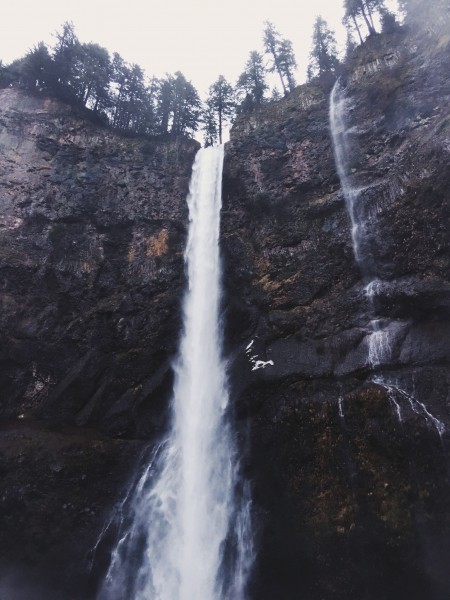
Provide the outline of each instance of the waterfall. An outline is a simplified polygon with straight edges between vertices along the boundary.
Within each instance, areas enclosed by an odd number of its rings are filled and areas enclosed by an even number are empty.
[[[329,120],[332,137],[336,168],[337,170],[351,223],[352,246],[355,258],[361,269],[362,263],[362,259],[360,247],[361,227],[362,225],[360,212],[358,208],[358,202],[360,194],[360,190],[352,186],[349,177],[349,167],[350,147],[345,119],[346,105],[346,99],[341,87],[339,79],[334,86],[330,97]]]
[[[231,430],[225,365],[222,356],[222,334],[220,322],[221,274],[219,247],[223,146],[199,150],[194,164],[188,200],[190,226],[185,256],[188,274],[188,288],[185,296],[183,312],[184,326],[177,360],[174,366],[175,380],[172,404],[172,425],[168,438],[155,453],[136,486],[127,521],[115,550],[99,597],[103,600],[202,600],[243,599],[253,553],[250,520],[248,486],[241,481],[233,434]]]
[[[368,325],[367,348],[367,365],[374,371],[385,365],[393,365],[393,344],[397,332],[402,325],[401,320],[396,323],[388,319],[375,318],[375,296],[384,283],[377,277],[375,261],[364,246],[366,234],[371,217],[371,209],[364,205],[366,200],[372,200],[377,193],[386,194],[386,186],[391,202],[395,195],[392,191],[392,184],[384,182],[362,186],[354,186],[352,180],[352,154],[355,145],[349,140],[352,130],[347,124],[348,103],[339,78],[334,86],[330,96],[329,119],[333,143],[335,162],[351,223],[353,252],[365,283],[364,292],[369,306],[370,320]],[[441,438],[446,430],[445,424],[435,417],[415,395],[403,389],[395,378],[378,373],[371,381],[385,388],[399,422],[403,424],[403,412],[400,402],[409,404],[410,409],[416,414],[420,415],[435,428]],[[342,403],[339,399],[339,413],[342,419]]]
[[[373,259],[364,252],[362,247],[365,240],[365,232],[370,212],[364,204],[364,193],[374,186],[353,186],[350,178],[352,145],[349,139],[349,129],[346,122],[347,101],[339,78],[334,86],[330,96],[329,119],[333,143],[335,162],[351,223],[352,244],[355,259],[366,282],[365,291],[371,313],[375,313],[374,302],[374,296],[380,282],[374,271]],[[389,361],[391,357],[391,347],[389,335],[389,323],[373,317],[369,325],[371,332],[368,338],[368,362],[373,369]]]

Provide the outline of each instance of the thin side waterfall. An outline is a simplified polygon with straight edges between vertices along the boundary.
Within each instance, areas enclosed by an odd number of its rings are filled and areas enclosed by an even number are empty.
[[[188,287],[184,303],[184,328],[180,344],[179,356],[174,366],[175,380],[172,407],[172,427],[168,438],[149,462],[138,484],[105,580],[99,598],[105,600],[244,600],[246,583],[253,558],[248,486],[241,480],[234,438],[231,428],[225,364],[222,355],[222,331],[220,321],[221,275],[219,247],[223,146],[199,150],[195,160],[188,199],[190,226],[185,258],[188,272]]]
[[[344,88],[338,78],[330,96],[329,118],[334,150],[335,162],[352,227],[352,241],[354,256],[366,285],[364,289],[371,316],[367,341],[367,363],[372,371],[378,371],[381,367],[393,364],[393,350],[396,334],[402,327],[401,321],[394,322],[388,319],[375,318],[375,297],[383,283],[376,275],[376,266],[364,243],[371,217],[370,209],[365,204],[365,200],[370,199],[378,193],[385,193],[383,186],[373,184],[365,186],[354,186],[352,182],[352,154],[354,147],[350,139],[353,130],[347,124],[349,108]],[[373,378],[373,382],[385,388],[400,424],[404,419],[404,408],[400,403],[407,403],[412,411],[422,417],[435,428],[441,438],[446,430],[445,424],[432,414],[423,403],[412,394],[401,388],[399,382],[378,372]],[[340,399],[339,404],[339,413],[342,418],[342,403]]]
[[[362,269],[362,259],[360,247],[361,225],[362,225],[360,217],[358,213],[358,201],[360,193],[359,189],[352,186],[348,175],[349,167],[350,148],[345,117],[346,109],[346,99],[341,87],[339,79],[334,86],[330,98],[329,120],[333,143],[335,162],[351,223],[351,230],[353,250],[355,259]]]
[[[329,118],[335,158],[335,162],[351,223],[351,231],[354,256],[363,277],[367,283],[365,287],[366,296],[372,313],[374,312],[374,297],[377,286],[380,283],[374,272],[371,257],[366,256],[362,249],[368,217],[368,212],[364,204],[364,193],[368,188],[355,187],[350,180],[351,162],[351,144],[349,140],[349,129],[346,122],[347,108],[347,100],[339,78],[332,90],[330,98]],[[391,348],[388,328],[382,320],[373,318],[370,322],[371,334],[368,339],[368,362],[373,369],[389,361],[391,354]]]

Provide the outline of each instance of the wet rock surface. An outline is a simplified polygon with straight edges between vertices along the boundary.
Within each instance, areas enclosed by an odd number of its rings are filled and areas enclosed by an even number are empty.
[[[185,282],[183,257],[187,222],[186,196],[197,142],[189,140],[142,140],[122,137],[86,120],[69,107],[50,100],[26,96],[14,89],[0,90],[0,388],[1,392],[0,461],[0,511],[2,522],[0,561],[0,595],[12,598],[12,590],[34,590],[33,600],[42,592],[42,598],[89,598],[95,587],[95,578],[85,566],[110,511],[119,499],[145,445],[163,433],[172,380],[170,362],[176,351],[180,327],[180,305]]]
[[[289,97],[238,119],[226,150],[222,226],[224,265],[226,346],[245,474],[253,487],[257,559],[250,587],[251,599],[316,600],[447,600],[450,587],[448,568],[450,531],[448,437],[450,427],[448,206],[450,137],[448,38],[417,40],[399,33],[373,39],[357,52],[343,77],[352,150],[349,179],[360,190],[365,224],[362,249],[369,274],[362,273],[354,258],[349,218],[334,161],[328,118],[328,93],[314,86],[298,88]],[[105,569],[115,531],[102,533],[148,445],[163,432],[172,382],[170,363],[179,338],[181,297],[185,281],[183,260],[187,215],[185,198],[197,143],[185,140],[157,141],[122,138],[74,114],[68,107],[8,89],[0,91],[0,393],[0,515],[4,524],[0,536],[0,595],[17,600],[90,600]]]
[[[346,120],[351,151],[348,176],[353,189],[357,189],[363,226],[361,240],[364,268],[356,263],[352,246],[351,225],[334,162],[328,115],[328,95],[312,85],[296,89],[287,99],[237,119],[225,159],[222,237],[225,265],[227,343],[232,359],[232,384],[246,455],[246,472],[253,485],[259,550],[250,597],[260,600],[267,598],[414,600],[446,598],[450,585],[446,562],[450,556],[449,453],[450,404],[449,199],[450,128],[447,33],[439,38],[413,39],[402,33],[375,37],[356,53],[342,78],[346,99]]]

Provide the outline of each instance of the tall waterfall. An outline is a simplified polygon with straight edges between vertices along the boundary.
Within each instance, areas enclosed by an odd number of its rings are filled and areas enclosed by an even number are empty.
[[[100,596],[101,600],[239,600],[244,598],[247,575],[252,562],[252,548],[247,487],[240,481],[238,460],[229,418],[226,371],[222,355],[222,334],[220,322],[221,277],[219,239],[223,154],[223,146],[199,150],[195,160],[188,199],[190,226],[185,256],[188,272],[188,287],[184,303],[184,328],[175,369],[175,381],[172,406],[172,427],[168,438],[147,466],[135,490],[127,526],[114,552]]]

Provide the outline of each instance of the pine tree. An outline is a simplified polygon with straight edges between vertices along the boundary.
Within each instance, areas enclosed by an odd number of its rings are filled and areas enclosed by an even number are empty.
[[[160,134],[164,135],[169,133],[170,123],[172,111],[174,79],[172,75],[167,74],[164,78],[159,80],[158,84],[156,106],[156,112],[158,124],[158,129]]]
[[[344,14],[343,23],[349,30],[352,26],[357,33],[361,43],[363,42],[361,23],[364,23],[370,36],[376,32],[374,21],[374,15],[377,14],[380,16],[386,11],[384,0],[344,0]]]
[[[54,85],[56,94],[65,100],[73,101],[76,99],[81,99],[81,91],[79,85],[79,75],[78,71],[80,62],[81,45],[76,35],[73,23],[66,21],[63,25],[62,31],[56,34],[57,42],[53,49],[53,59],[55,78]]]
[[[297,68],[297,64],[293,50],[292,42],[286,39],[282,39],[279,48],[279,61],[281,68],[282,72],[286,78],[288,90],[292,92],[296,85],[294,74],[295,69]]]
[[[198,128],[201,110],[201,102],[197,91],[190,81],[188,81],[181,72],[177,72],[172,80],[171,93],[172,91],[172,120],[171,133],[177,135],[183,135],[195,132]]]
[[[25,57],[20,62],[18,66],[18,72],[20,85],[31,91],[37,90],[42,92],[48,91],[51,86],[53,72],[52,61],[48,48],[43,42],[41,42],[27,53]]]
[[[205,147],[211,146],[217,143],[218,139],[218,134],[215,111],[211,106],[206,105],[203,112],[202,117],[202,127],[204,134],[204,143]]]
[[[230,121],[235,111],[235,101],[233,88],[226,80],[223,75],[220,75],[216,82],[211,85],[209,89],[209,94],[206,103],[206,108],[205,113],[209,113],[214,116],[219,142],[221,145],[222,139],[223,127],[225,123]]]
[[[246,101],[251,105],[260,105],[264,100],[264,95],[268,88],[267,84],[265,80],[266,70],[263,61],[263,56],[256,51],[251,51],[245,66],[244,70],[239,77],[236,87],[238,92],[245,93],[249,101]]]
[[[78,66],[78,74],[81,98],[84,105],[90,107],[95,111],[99,111],[105,109],[110,103],[109,87],[112,76],[112,67],[108,51],[97,44],[91,43],[81,45],[80,59]]]
[[[281,38],[274,25],[270,22],[266,20],[264,34],[264,44],[265,52],[271,57],[272,63],[270,68],[270,72],[277,72],[281,83],[284,95],[293,90],[295,86],[295,79],[293,74],[297,66],[296,60],[293,51],[292,44],[289,40]]]
[[[310,62],[308,66],[308,80],[316,76],[320,78],[335,71],[339,62],[337,56],[337,45],[334,33],[328,26],[327,23],[321,16],[317,16],[313,26],[312,47],[310,55]]]

